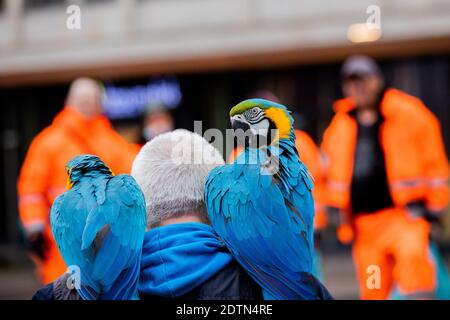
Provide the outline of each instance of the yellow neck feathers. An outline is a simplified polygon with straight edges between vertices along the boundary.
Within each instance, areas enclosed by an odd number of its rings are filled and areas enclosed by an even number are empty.
[[[278,135],[280,139],[288,139],[290,134],[291,126],[290,119],[282,109],[272,107],[272,108],[265,109],[265,113],[266,117],[270,119],[275,125],[278,129]]]

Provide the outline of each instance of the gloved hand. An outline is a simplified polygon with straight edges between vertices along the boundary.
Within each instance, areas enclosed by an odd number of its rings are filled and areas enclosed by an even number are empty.
[[[441,225],[442,223],[442,218],[441,220],[442,215],[440,212],[428,210],[423,202],[411,202],[406,206],[408,214],[412,217],[416,218],[417,217],[423,217],[429,222],[433,224]]]
[[[336,226],[336,235],[340,243],[347,245],[351,244],[354,239],[354,233],[353,228],[349,222],[344,219],[344,215],[339,208],[332,207],[328,207],[328,214],[330,225]]]
[[[414,202],[407,205],[407,211],[410,216],[414,218],[422,217],[431,224],[430,236],[433,238],[437,238],[442,229],[443,223],[442,219],[443,215],[441,212],[433,211],[427,209],[423,202]]]
[[[342,217],[342,213],[341,213],[339,208],[333,207],[327,207],[327,214],[329,222],[330,225],[333,226],[337,227],[338,226],[341,224]]]
[[[444,214],[441,212],[427,210],[425,215],[424,217],[431,225],[430,235],[432,239],[440,238],[439,237],[444,227],[443,218]]]
[[[414,219],[418,218],[425,217],[427,210],[423,202],[418,201],[416,202],[412,202],[407,204],[406,206],[406,210],[409,216]]]
[[[27,248],[30,253],[34,255],[39,259],[43,261],[46,260],[47,256],[48,248],[48,241],[44,235],[42,231],[40,231],[29,234],[27,238]]]
[[[442,220],[443,214],[442,212],[427,210],[426,211],[424,217],[427,221],[433,224],[440,226],[442,226],[443,222]]]

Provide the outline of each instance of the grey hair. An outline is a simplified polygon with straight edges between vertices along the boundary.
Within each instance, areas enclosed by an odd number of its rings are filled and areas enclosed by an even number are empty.
[[[196,214],[205,222],[209,221],[204,202],[204,186],[207,176],[212,169],[224,163],[223,157],[217,149],[197,133],[182,129],[159,135],[146,144],[139,153],[133,163],[131,173],[141,188],[145,196],[147,211],[147,228],[158,226],[164,220],[190,214]]]

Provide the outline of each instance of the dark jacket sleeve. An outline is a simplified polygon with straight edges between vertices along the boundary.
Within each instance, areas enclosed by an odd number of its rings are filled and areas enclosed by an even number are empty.
[[[250,278],[244,270],[239,265],[236,261],[234,261],[207,281],[188,293],[180,297],[177,297],[176,300],[263,300],[262,290],[260,286]],[[161,297],[141,294],[140,297],[143,300],[165,300],[170,298]]]
[[[314,275],[304,272],[302,277],[302,281],[307,285],[315,289],[316,293],[316,300],[334,300],[333,296],[330,293],[327,289]]]
[[[58,278],[53,282],[40,289],[33,295],[32,300],[82,300],[76,289],[72,288],[68,288],[67,281],[70,275],[68,273],[64,273],[63,275]]]
[[[36,291],[32,297],[32,300],[54,300],[53,283],[51,283],[47,285]]]
[[[231,264],[218,273],[208,281],[191,293],[192,297],[196,300],[263,300],[262,289],[240,266],[235,260]]]

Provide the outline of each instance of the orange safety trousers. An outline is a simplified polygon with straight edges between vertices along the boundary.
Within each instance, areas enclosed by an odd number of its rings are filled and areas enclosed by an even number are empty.
[[[429,250],[429,239],[430,225],[422,217],[413,217],[407,213],[406,209],[395,208],[381,210],[375,213],[359,215],[354,218],[355,240],[353,246],[353,256],[360,288],[360,295],[361,299],[379,300],[388,298],[395,284],[402,295],[412,298],[432,298],[436,283],[436,272],[434,263]]]

